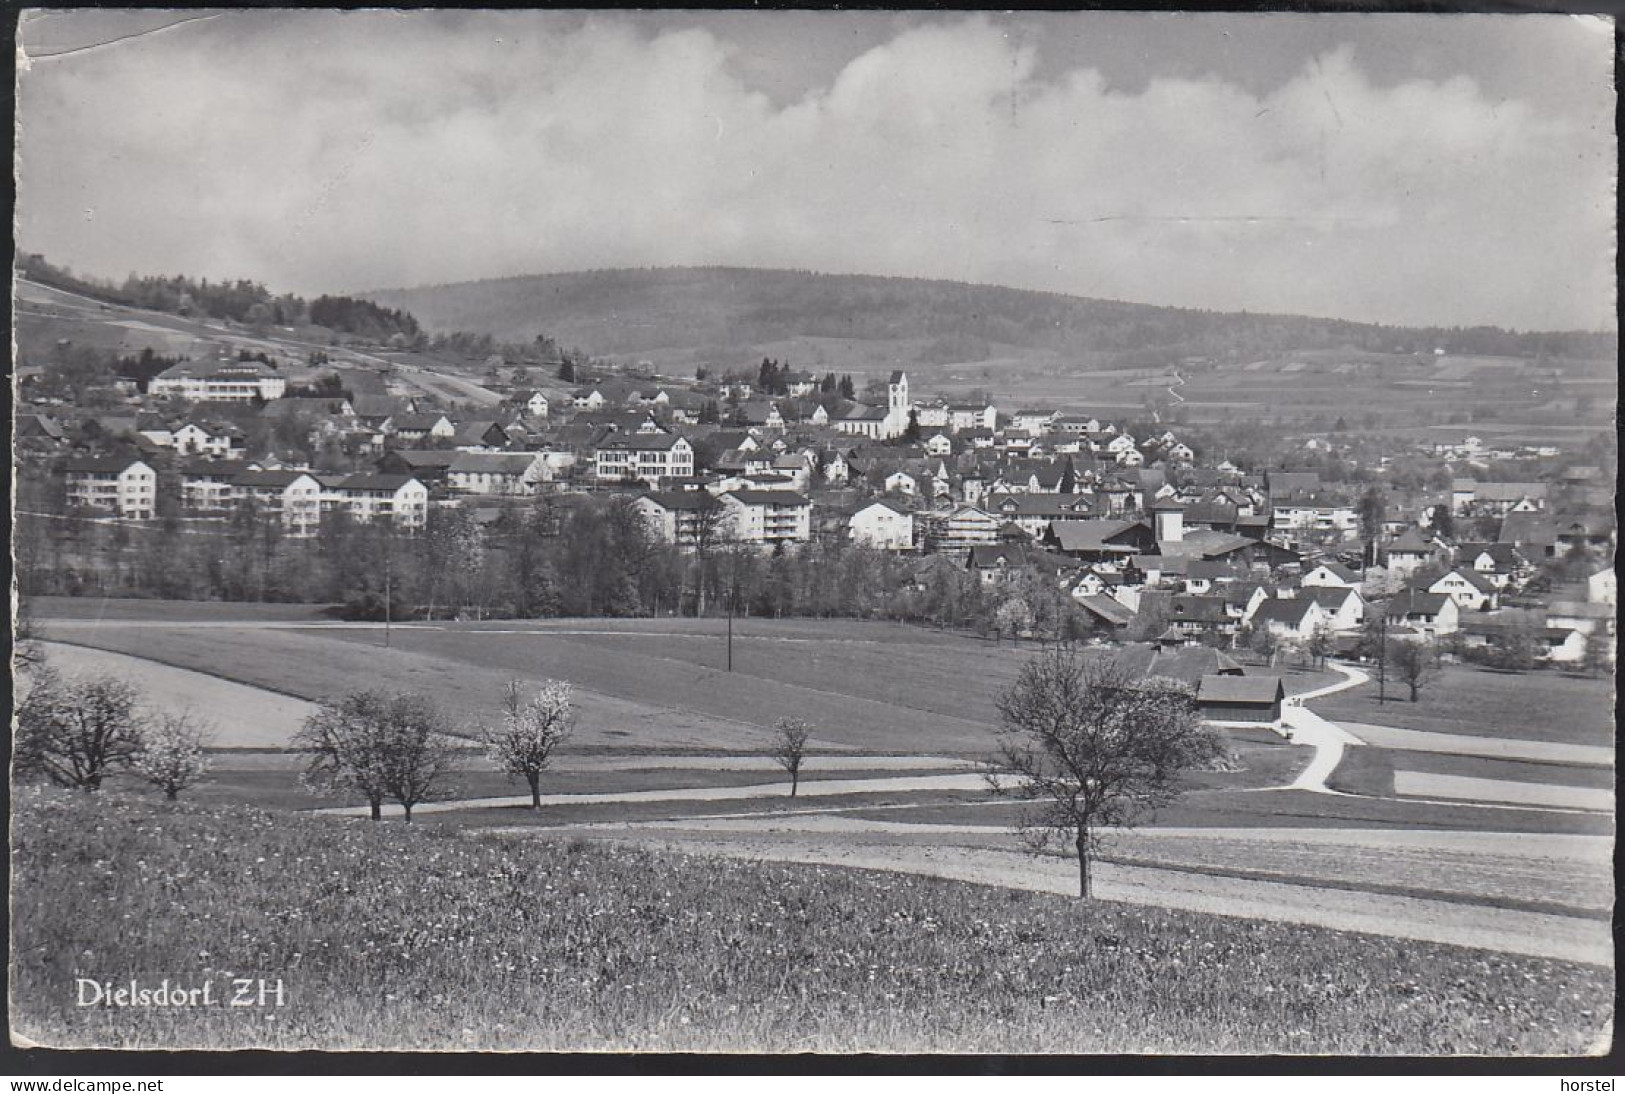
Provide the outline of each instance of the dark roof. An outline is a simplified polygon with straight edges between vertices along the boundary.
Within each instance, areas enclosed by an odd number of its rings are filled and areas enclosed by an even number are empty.
[[[143,462],[133,456],[103,456],[101,457],[70,457],[61,464],[61,471],[72,473],[121,473],[132,465]]]
[[[233,481],[237,485],[269,488],[286,487],[301,477],[316,477],[311,471],[285,469],[246,471],[236,477]]]
[[[1310,609],[1317,604],[1313,597],[1294,598],[1296,599],[1280,598],[1269,599],[1260,604],[1252,616],[1252,621],[1255,625],[1274,622],[1299,626]]]
[[[1207,702],[1272,704],[1284,698],[1284,684],[1281,678],[1276,676],[1261,676],[1209,675],[1202,678],[1198,686],[1197,698],[1199,703]]]
[[[639,500],[647,500],[667,510],[703,510],[713,508],[720,504],[712,495],[703,490],[653,491],[641,495]]]
[[[417,481],[414,476],[403,474],[389,474],[388,473],[360,473],[340,478],[336,484],[340,489],[397,490],[408,483]]]
[[[795,492],[787,490],[757,490],[748,488],[733,491],[723,496],[732,497],[746,504],[756,505],[805,506],[811,504],[810,500]]]

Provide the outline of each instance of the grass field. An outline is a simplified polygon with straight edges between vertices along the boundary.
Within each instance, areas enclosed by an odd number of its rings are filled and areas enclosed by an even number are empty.
[[[1612,1017],[1613,975],[1599,968],[1301,927],[1048,897],[913,877],[683,857],[572,842],[500,840],[419,828],[157,804],[120,797],[35,792],[14,800],[13,1030],[47,1046],[266,1048],[499,1048],[700,1051],[909,1051],[1580,1054],[1605,1048]],[[284,985],[284,1007],[112,1008],[74,1006],[74,977],[153,979],[156,971],[194,984],[260,977]]]
[[[1403,685],[1390,680],[1388,701],[1379,703],[1377,684],[1371,683],[1313,701],[1313,710],[1330,720],[1385,725],[1425,731],[1488,737],[1502,737],[1606,747],[1614,747],[1613,693],[1610,680],[1590,679],[1549,671],[1510,674],[1464,665],[1447,666],[1438,679],[1424,690],[1418,703],[1407,702]]]

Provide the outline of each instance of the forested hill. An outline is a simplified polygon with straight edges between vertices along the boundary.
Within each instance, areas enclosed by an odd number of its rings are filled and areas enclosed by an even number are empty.
[[[1493,328],[1402,328],[1307,317],[1200,311],[942,281],[735,268],[612,269],[520,277],[359,294],[410,313],[431,329],[487,330],[501,340],[523,340],[541,329],[602,354],[629,354],[658,348],[732,346],[799,337],[853,338],[871,340],[928,339],[941,360],[978,360],[995,344],[1062,353],[1104,364],[1157,365],[1186,356],[1268,355],[1297,350],[1346,347],[1385,352],[1425,352],[1441,347],[1452,353],[1527,356],[1608,357],[1616,353],[1614,336],[1579,333],[1520,334]]]

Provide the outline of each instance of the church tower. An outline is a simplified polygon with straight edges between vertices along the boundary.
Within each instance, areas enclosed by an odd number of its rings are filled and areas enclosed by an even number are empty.
[[[891,373],[888,386],[888,407],[886,419],[886,432],[888,437],[901,436],[907,427],[910,409],[907,378],[903,371],[897,370]]]

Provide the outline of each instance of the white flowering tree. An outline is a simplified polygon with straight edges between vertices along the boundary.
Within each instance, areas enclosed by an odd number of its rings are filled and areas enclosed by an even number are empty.
[[[796,797],[799,779],[812,729],[806,722],[796,718],[782,717],[775,722],[774,730],[773,755],[778,764],[786,770],[792,781],[791,796]]]
[[[1061,648],[1025,663],[1014,685],[997,699],[1001,720],[998,752],[991,762],[990,789],[1030,804],[1020,822],[1020,832],[1036,854],[1058,840],[1071,840],[1079,861],[1080,897],[1091,896],[1090,860],[1101,828],[1132,825],[1146,813],[1179,797],[1182,771],[1212,763],[1223,755],[1222,741],[1198,718],[1192,688],[1177,681],[1154,677],[1138,678],[1119,664]]]
[[[211,728],[188,712],[165,713],[146,731],[141,749],[133,758],[132,766],[141,777],[165,793],[167,800],[177,800],[179,793],[195,785],[208,773],[210,762],[205,750],[213,736]]]
[[[571,736],[575,722],[572,687],[567,681],[549,681],[529,700],[525,700],[519,681],[510,681],[504,693],[502,713],[497,722],[484,728],[483,739],[491,762],[502,772],[525,779],[531,791],[533,809],[540,809],[540,777],[549,765],[555,750]]]

